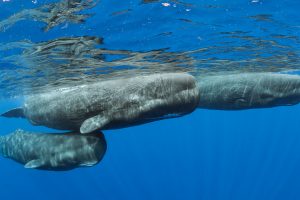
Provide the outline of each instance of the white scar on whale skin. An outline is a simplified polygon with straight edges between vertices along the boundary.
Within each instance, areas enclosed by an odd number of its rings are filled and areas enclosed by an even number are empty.
[[[26,99],[22,108],[16,108],[1,115],[7,117],[22,117],[27,118],[33,125],[42,125],[53,128],[65,130],[74,130],[83,133],[88,133],[97,130],[115,129],[137,125],[172,117],[179,117],[188,114],[197,108],[199,101],[199,91],[197,87],[195,78],[189,74],[181,73],[163,73],[105,81],[68,89],[51,91],[41,94],[29,96]]]

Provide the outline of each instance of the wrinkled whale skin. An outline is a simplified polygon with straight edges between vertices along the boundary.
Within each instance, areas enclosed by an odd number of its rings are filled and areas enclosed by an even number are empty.
[[[27,168],[33,168],[37,169],[58,171],[69,170],[79,167],[95,165],[100,162],[104,155],[107,147],[105,139],[102,133],[81,134],[77,133],[63,133],[51,134],[27,132],[23,130],[19,129],[12,133],[4,136],[0,136],[0,152],[2,156],[12,159],[22,164]]]
[[[226,110],[236,110],[258,108],[265,108],[279,106],[286,106],[298,104],[300,101],[300,76],[296,75],[269,73],[245,73],[241,74],[222,75],[214,76],[210,76],[198,78],[198,83],[201,99],[198,108]]]
[[[99,129],[103,130],[121,128],[145,123],[167,118],[182,116],[191,112],[198,107],[199,99],[199,91],[194,77],[184,73],[168,73],[164,74],[157,74],[112,80],[104,81],[92,84],[58,90],[36,95],[28,96],[23,107],[23,114],[32,124],[39,125],[43,125],[52,128],[66,130],[79,130],[83,133],[88,133]],[[7,116],[10,114],[5,114],[1,116]]]

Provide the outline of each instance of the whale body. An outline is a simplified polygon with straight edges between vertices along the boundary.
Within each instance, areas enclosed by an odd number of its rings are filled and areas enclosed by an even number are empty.
[[[13,109],[1,115],[7,117],[26,117],[33,125],[43,125],[52,128],[66,130],[74,130],[83,133],[88,133],[99,129],[101,130],[121,128],[150,122],[163,119],[182,116],[191,112],[197,108],[199,101],[199,91],[194,77],[188,74],[182,73],[162,73],[135,77],[131,78],[124,78],[113,80],[109,80],[91,84],[68,88],[62,90],[48,91],[46,93],[28,96],[22,108]]]
[[[19,129],[12,133],[4,136],[0,136],[0,154],[5,157],[10,158],[20,163],[25,165],[25,168],[30,168],[48,170],[70,170],[78,167],[91,166],[95,165],[100,162],[104,155],[107,147],[103,133],[82,134],[74,133],[55,134],[35,133],[29,132]]]
[[[258,108],[265,108],[279,106],[286,106],[298,104],[300,101],[300,76],[296,75],[269,73],[244,73],[242,74],[220,75],[202,77],[198,79],[198,86],[201,98],[198,107],[200,108],[226,110],[234,110]]]

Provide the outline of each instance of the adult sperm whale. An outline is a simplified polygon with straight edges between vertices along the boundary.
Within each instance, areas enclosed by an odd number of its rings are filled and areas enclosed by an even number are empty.
[[[229,110],[234,110],[258,108],[265,108],[277,106],[285,106],[298,104],[300,101],[300,76],[295,75],[272,73],[245,73],[241,74],[219,75],[198,78],[198,85],[201,97],[198,108]]]
[[[106,151],[106,142],[103,133],[95,133],[83,135],[78,133],[50,134],[26,132],[26,131],[19,129],[12,133],[4,136],[0,136],[0,151],[1,155],[12,159],[20,163],[25,165],[25,168],[31,168],[49,170],[68,170],[83,166],[92,166],[100,162]]]
[[[167,118],[182,116],[191,112],[196,108],[199,102],[199,91],[197,87],[195,77],[184,73],[167,73],[163,74],[155,74],[130,78],[125,78],[114,80],[109,80],[87,85],[48,92],[41,94],[29,96],[26,100],[22,108],[16,108],[1,115],[7,117],[26,117],[32,124],[47,126],[53,128],[67,130],[80,130],[81,133],[87,133],[98,130],[121,128]]]

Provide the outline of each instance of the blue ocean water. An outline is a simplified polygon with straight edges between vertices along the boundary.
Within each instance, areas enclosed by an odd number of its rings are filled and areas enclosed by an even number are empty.
[[[164,120],[143,125],[118,130],[104,131],[108,146],[107,152],[103,160],[96,166],[89,168],[81,168],[65,172],[54,172],[24,169],[23,166],[4,158],[0,159],[0,199],[41,199],[45,200],[60,199],[96,199],[109,200],[162,199],[245,200],[300,200],[300,146],[299,121],[300,105],[295,106],[239,111],[222,111],[198,109],[191,114],[180,118]],[[144,4],[139,1],[127,1],[103,0],[90,11],[96,14],[83,24],[69,24],[65,27],[59,26],[46,33],[41,32],[42,22],[22,21],[1,34],[0,43],[29,39],[36,42],[64,36],[95,35],[104,37],[104,47],[111,49],[123,49],[135,51],[147,51],[168,47],[170,51],[186,51],[209,46],[220,45],[227,40],[218,33],[229,31],[250,31],[250,36],[267,37],[273,34],[298,37],[300,29],[299,2],[290,0],[272,1],[257,0],[217,1],[186,1],[194,6],[180,2],[170,1],[160,1]],[[20,128],[31,131],[39,131],[50,132],[47,128],[32,125],[24,119],[14,119],[0,118],[1,134],[6,134]],[[22,2],[12,0],[8,2],[0,2],[0,18],[4,19],[21,9],[34,7],[51,1],[39,1],[35,4],[30,1]],[[22,104],[20,99],[8,100],[4,99],[0,103],[0,113]],[[283,38],[281,43],[292,47],[295,52],[299,51],[299,43],[295,40],[287,40]],[[250,16],[271,15],[263,20],[251,20]],[[132,11],[117,15],[111,13],[127,9]],[[232,59],[243,59],[243,55],[238,55]],[[228,54],[214,56],[226,57]],[[242,46],[242,42],[236,42]]]

